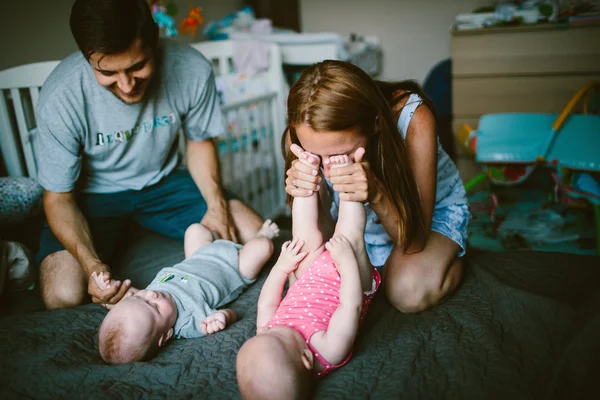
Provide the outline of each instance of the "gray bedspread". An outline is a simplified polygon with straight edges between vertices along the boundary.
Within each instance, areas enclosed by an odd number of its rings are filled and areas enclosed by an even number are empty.
[[[382,293],[378,294],[360,334],[352,360],[343,368],[318,383],[315,394],[317,399],[379,399],[396,398],[455,399],[586,398],[600,368],[600,258],[551,253],[515,252],[511,253],[488,253],[469,256],[464,282],[454,296],[433,310],[413,315],[404,315],[391,308]],[[171,341],[152,361],[120,366],[105,366],[96,351],[97,329],[106,311],[94,304],[72,309],[15,314],[0,318],[0,398],[185,398],[226,399],[239,397],[235,376],[235,358],[237,350],[255,331],[255,305],[265,274],[262,278],[245,292],[232,306],[242,314],[241,320],[226,330],[200,339]],[[159,268],[179,261],[183,256],[180,244],[154,235],[146,235],[124,257],[124,274],[133,277],[137,287],[145,286]]]

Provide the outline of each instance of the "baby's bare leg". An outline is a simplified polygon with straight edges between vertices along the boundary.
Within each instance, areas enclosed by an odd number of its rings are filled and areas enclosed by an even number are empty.
[[[185,257],[188,257],[201,247],[205,245],[214,241],[214,237],[212,232],[209,229],[198,223],[196,223],[189,226],[186,230],[184,237],[184,249]]]
[[[366,222],[366,211],[363,203],[340,200],[338,220],[335,229],[335,234],[344,236],[350,242],[356,257],[359,267],[362,287],[363,291],[370,291],[372,284],[372,267],[366,251],[364,239],[364,233]],[[352,164],[352,162],[347,155],[330,157],[331,168],[336,168],[346,166]]]
[[[306,269],[313,263],[315,259],[324,249],[324,241],[322,233],[319,228],[319,214],[318,216],[319,197],[317,191],[310,196],[306,197],[296,197],[293,199],[292,212],[292,225],[293,237],[305,242],[302,250],[308,252],[308,256],[301,261],[298,268],[294,273],[296,277],[301,276]],[[312,167],[318,168],[320,161],[319,157],[308,152],[302,151],[298,156],[300,161]]]
[[[277,225],[270,220],[266,220],[263,225],[254,238],[248,241],[239,252],[239,271],[241,275],[250,280],[255,279],[271,256],[273,252],[273,246],[272,239],[279,235],[279,229]]]

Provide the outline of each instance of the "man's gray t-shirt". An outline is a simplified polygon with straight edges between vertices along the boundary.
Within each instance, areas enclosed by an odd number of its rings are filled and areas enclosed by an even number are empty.
[[[80,52],[74,53],[59,64],[43,85],[36,111],[37,128],[35,136],[38,180],[45,189],[54,192],[69,192],[76,188],[86,193],[113,193],[132,189],[139,190],[156,183],[175,169],[179,162],[177,132],[181,127],[189,139],[199,141],[218,136],[223,132],[222,117],[211,64],[197,51],[188,45],[163,38],[154,65],[155,71],[143,100],[135,104],[125,104],[106,88],[98,84],[91,66]]]
[[[236,299],[248,285],[254,282],[243,277],[239,272],[239,261],[238,252],[242,246],[226,240],[217,240],[204,246],[180,263],[172,267],[163,268],[146,289],[170,293],[175,302],[178,314],[174,329],[175,337],[191,338],[198,337],[205,335],[200,331],[200,323],[219,309]]]

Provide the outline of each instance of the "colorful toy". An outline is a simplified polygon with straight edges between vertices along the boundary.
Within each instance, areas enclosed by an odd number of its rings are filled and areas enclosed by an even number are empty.
[[[478,129],[474,130],[464,123],[456,134],[457,139],[470,152],[475,155],[476,161],[483,164],[483,172],[465,184],[465,188],[469,190],[488,178],[496,185],[514,185],[525,181],[539,165],[553,169],[559,191],[573,199],[584,199],[593,205],[596,213],[597,237],[597,251],[600,255],[600,195],[598,181],[600,177],[600,118],[597,101],[592,105],[594,90],[597,94],[600,90],[600,81],[591,81],[578,90],[560,114],[544,114],[522,113],[490,114],[481,117]],[[573,114],[574,110],[583,98],[582,114]]]
[[[156,1],[153,1],[151,5],[153,17],[154,21],[158,24],[159,28],[165,30],[165,35],[169,37],[175,36],[179,33],[175,27],[175,23],[173,19],[167,12],[167,8]]]
[[[179,27],[179,31],[183,34],[190,34],[191,36],[195,36],[197,31],[198,26],[202,25],[204,23],[204,19],[201,15],[201,7],[194,7],[189,11],[188,16],[184,18],[181,22]]]

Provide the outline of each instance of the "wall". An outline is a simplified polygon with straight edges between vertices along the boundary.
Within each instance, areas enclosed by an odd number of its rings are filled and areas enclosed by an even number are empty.
[[[478,0],[300,0],[300,18],[303,32],[335,32],[347,35],[354,32],[360,35],[372,35],[381,38],[384,57],[383,64],[382,79],[391,80],[414,79],[422,81],[428,72],[437,62],[450,57],[450,27],[457,14],[470,12],[478,6],[488,4],[492,1]]]
[[[60,59],[77,50],[69,28],[69,19],[72,0],[0,0],[0,14],[3,18],[0,30],[0,70],[26,63]],[[243,0],[192,0],[192,5],[201,7],[205,21],[216,20],[242,7]],[[179,10],[176,19],[176,24],[185,17],[189,9],[190,0],[175,0]],[[185,37],[177,39],[184,41],[202,41],[201,27],[195,38]]]

